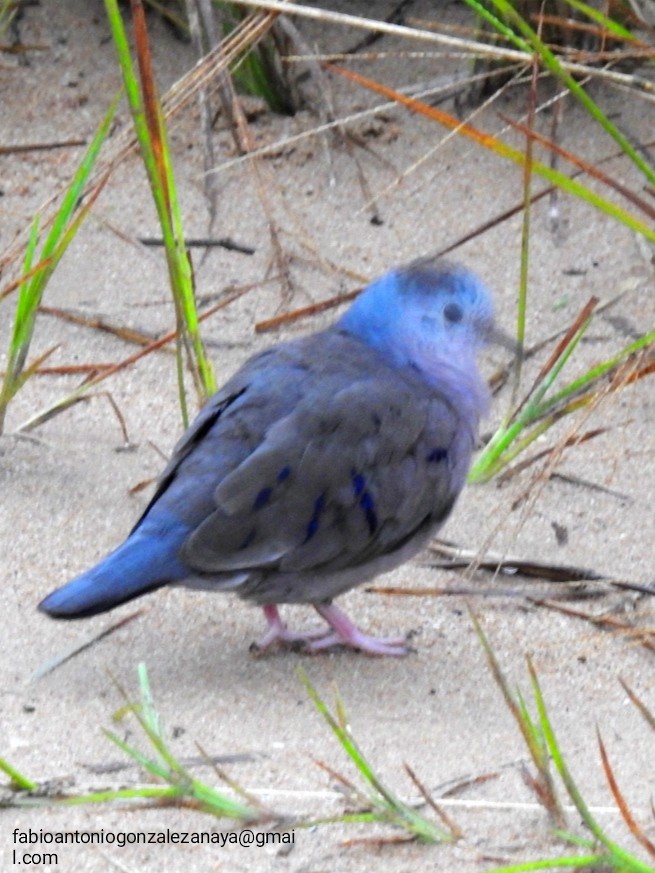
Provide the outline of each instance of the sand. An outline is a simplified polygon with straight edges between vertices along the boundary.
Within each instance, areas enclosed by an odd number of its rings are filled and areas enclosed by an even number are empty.
[[[200,780],[221,784],[197,749],[222,760],[229,775],[276,814],[318,819],[356,808],[317,760],[356,780],[353,769],[309,699],[296,671],[302,667],[326,701],[338,687],[355,737],[384,782],[410,802],[419,798],[402,765],[407,762],[460,827],[463,837],[449,846],[369,841],[401,833],[383,826],[329,825],[293,831],[293,843],[266,845],[118,844],[119,834],[230,832],[230,825],[194,811],[105,805],[0,809],[0,866],[9,871],[28,852],[57,852],[41,869],[69,871],[160,870],[364,871],[375,865],[396,873],[416,869],[474,871],[565,851],[522,774],[533,771],[525,745],[490,673],[466,607],[475,609],[508,678],[530,698],[526,654],[536,666],[557,735],[585,798],[610,836],[632,847],[603,775],[596,738],[599,727],[626,798],[653,837],[654,736],[617,681],[620,676],[655,710],[654,653],[629,636],[529,601],[560,596],[564,587],[514,576],[464,575],[433,567],[429,551],[377,583],[426,591],[420,598],[356,590],[339,601],[365,630],[380,634],[411,633],[415,653],[400,659],[374,659],[346,651],[311,657],[287,651],[254,658],[248,647],[264,628],[260,611],[233,598],[169,589],[86,622],[57,623],[35,611],[46,592],[89,566],[125,537],[151,493],[134,486],[156,477],[182,430],[173,356],[162,351],[113,376],[89,398],[23,437],[14,434],[23,422],[75,387],[81,376],[41,376],[30,381],[11,404],[0,445],[2,584],[0,598],[4,629],[0,643],[0,755],[29,777],[77,793],[142,785],[148,780],[103,734],[104,728],[143,748],[135,721],[111,722],[122,701],[114,679],[137,699],[137,664],[145,663],[170,747]],[[195,102],[171,126],[171,141],[187,236],[229,237],[256,250],[252,256],[219,248],[194,255],[198,295],[208,298],[252,285],[252,289],[206,322],[203,330],[220,383],[256,349],[329,323],[331,312],[267,333],[255,333],[256,323],[353,289],[391,266],[446,248],[522,200],[521,169],[397,107],[352,123],[355,140],[308,137],[278,148],[260,163],[261,177],[285,258],[286,281],[281,281],[264,212],[248,162],[238,162],[222,118],[216,123],[219,205],[212,230],[203,191],[198,111]],[[655,403],[649,378],[606,399],[588,418],[568,418],[536,443],[537,450],[554,445],[573,430],[604,429],[600,436],[563,452],[547,481],[534,465],[509,481],[467,488],[441,535],[463,547],[594,570],[611,578],[652,586]],[[621,300],[598,316],[567,369],[569,379],[616,352],[652,326],[654,312],[652,251],[634,232],[562,193],[535,205],[531,215],[528,346],[568,326],[592,294],[604,302],[623,291]],[[102,4],[69,0],[28,8],[20,25],[22,42],[46,47],[29,53],[26,67],[10,54],[2,57],[0,132],[3,145],[90,138],[120,82]],[[135,156],[120,166],[51,279],[43,303],[157,336],[175,324],[162,251],[140,245],[136,238],[159,234],[143,170]],[[43,202],[60,191],[82,155],[79,146],[3,156],[0,247],[7,251]],[[479,273],[493,290],[501,326],[514,331],[522,224],[520,213],[458,247],[451,255]],[[136,349],[118,337],[43,313],[37,323],[31,355],[56,347],[50,366],[119,361]],[[579,585],[566,607],[652,629],[653,597],[600,585]],[[360,63],[358,69],[395,87],[452,77],[463,60],[385,58]],[[616,151],[578,106],[567,100],[559,125],[560,144],[593,160]],[[194,63],[191,48],[150,15],[156,67],[164,91]],[[638,141],[652,137],[651,107],[605,85],[590,88],[619,125]],[[259,112],[251,127],[257,144],[274,144],[317,125],[317,117],[305,110],[292,119]],[[326,83],[337,116],[361,112],[379,99],[332,75]],[[15,831],[105,833],[105,844],[27,845],[15,841]],[[527,94],[516,88],[473,119],[482,130],[501,130],[500,112],[521,118]],[[309,43],[332,49],[353,47],[362,33],[299,23]],[[34,672],[138,610],[139,616],[38,679]],[[643,184],[622,159],[605,164],[607,171],[639,191]],[[508,386],[498,396],[483,430],[492,431],[511,402]],[[495,347],[484,354],[483,369],[489,376],[508,363],[507,352]],[[0,348],[6,348],[15,298],[1,301]],[[310,608],[290,607],[283,612],[299,628],[317,621]],[[548,356],[552,343],[525,366],[526,387]],[[408,47],[387,38],[373,46],[376,52]],[[451,21],[466,17],[459,5],[443,4]],[[586,836],[576,813],[569,813],[569,829]],[[131,122],[123,104],[114,135]],[[107,395],[124,417],[129,446]],[[552,115],[543,112],[538,127],[548,134]],[[416,3],[411,14],[428,16],[430,4]],[[373,12],[382,18],[394,4],[379,2]],[[466,587],[474,593],[429,596]],[[11,795],[1,777],[0,803]]]

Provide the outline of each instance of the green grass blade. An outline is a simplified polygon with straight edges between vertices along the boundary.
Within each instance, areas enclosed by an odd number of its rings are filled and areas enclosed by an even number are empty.
[[[491,645],[474,611],[469,607],[468,611],[477,636],[483,648],[492,676],[504,699],[507,707],[517,724],[537,771],[540,800],[552,817],[560,824],[565,823],[565,815],[554,785],[547,753],[547,745],[540,721],[535,721],[530,715],[523,697],[519,691],[514,697]]]
[[[485,873],[529,873],[531,871],[574,868],[580,871],[588,870],[592,871],[598,869],[598,865],[607,864],[607,856],[598,854],[582,856],[570,856],[532,861],[495,868],[485,871]]]
[[[563,417],[589,405],[599,396],[595,384],[614,371],[631,356],[643,351],[655,342],[655,330],[628,345],[609,359],[591,368],[581,376],[573,380],[551,397],[545,397],[576,348],[591,320],[587,318],[562,350],[558,350],[559,356],[551,368],[533,387],[528,397],[519,408],[518,412],[503,422],[473,464],[469,476],[469,482],[484,482],[490,480],[528,447],[536,439]]]
[[[587,387],[615,368],[631,355],[643,349],[649,345],[655,343],[655,331],[652,331],[625,347],[613,357],[592,368],[575,380],[570,383],[546,402],[535,409],[535,415],[540,416]]]
[[[140,662],[138,669],[140,703],[131,702],[123,687],[113,678],[114,684],[126,703],[115,715],[115,719],[121,719],[128,714],[133,715],[153,748],[161,760],[157,760],[127,743],[110,730],[104,730],[105,735],[126,754],[135,760],[145,771],[167,783],[174,791],[174,796],[186,798],[200,805],[203,811],[216,815],[243,821],[263,820],[268,814],[227,797],[202,781],[192,777],[172,753],[165,739],[160,717],[154,703],[146,665]]]
[[[530,45],[520,37],[500,18],[495,15],[488,7],[478,0],[466,0],[467,4],[485,21],[494,28],[502,36],[520,50],[529,53],[531,49]]]
[[[20,282],[18,289],[18,297],[12,332],[10,339],[7,364],[0,397],[0,415],[3,421],[7,405],[15,394],[17,390],[17,384],[27,356],[39,301],[35,302],[31,281]],[[33,219],[23,264],[24,275],[28,275],[32,270],[36,248],[38,243],[39,217],[38,212]]]
[[[541,725],[551,757],[561,779],[572,801],[586,826],[593,835],[608,851],[617,870],[627,873],[653,873],[653,868],[627,852],[609,838],[594,818],[571,774],[556,737],[547,709],[536,671],[528,657],[528,664],[533,691],[539,715]]]
[[[330,64],[324,64],[325,68],[338,74],[415,112],[431,119],[486,148],[499,156],[522,166],[525,162],[525,156],[522,151],[434,106],[412,97],[407,96],[396,90],[369,78],[353,70]],[[655,230],[628,211],[598,194],[589,187],[540,161],[532,162],[532,170],[551,184],[576,197],[635,231],[650,241],[655,242]]]
[[[509,420],[503,423],[485,447],[472,466],[467,480],[471,483],[487,481],[506,465],[507,461],[515,456],[519,452],[508,453],[509,447],[525,429],[540,418],[552,407],[551,403],[541,405],[542,400],[557,378],[585,333],[592,319],[588,317],[570,340],[550,369],[532,389],[528,399],[515,415],[510,416]],[[525,446],[529,445],[540,433],[536,431],[531,438],[526,438]],[[548,428],[542,424],[542,431]]]
[[[103,732],[107,738],[125,753],[136,761],[141,767],[152,775],[157,777],[165,781],[169,781],[170,770],[127,743],[110,730],[105,729]]]
[[[567,4],[581,12],[603,29],[612,33],[619,38],[627,41],[631,43],[637,41],[631,31],[601,11],[580,0],[566,0]]]
[[[140,79],[136,76],[123,23],[116,0],[105,0],[105,5],[125,86],[126,93],[151,191],[160,223],[179,334],[177,367],[178,387],[183,423],[188,423],[182,356],[184,348],[193,352],[187,356],[199,399],[203,401],[217,389],[213,369],[206,355],[200,332],[191,264],[186,248],[182,222],[166,129],[155,85],[143,8],[137,4],[133,10]]]
[[[612,139],[616,142],[624,153],[640,170],[651,185],[655,185],[655,172],[630,142],[610,120],[572,75],[561,65],[556,57],[540,38],[536,32],[520,14],[509,0],[491,0],[497,11],[515,26],[539,57],[546,68],[561,81]]]
[[[140,695],[140,703],[131,702],[126,692],[120,684],[114,679],[114,684],[126,703],[114,718],[121,719],[127,714],[133,715],[153,747],[157,752],[166,766],[168,772],[176,772],[180,778],[190,779],[185,771],[178,763],[168,748],[162,732],[159,716],[155,708],[145,663],[140,663],[137,668],[138,672]],[[120,745],[126,753],[132,754],[129,747]],[[111,736],[112,741],[117,742],[115,738]],[[144,765],[143,760],[139,761]],[[163,775],[160,771],[158,775]]]
[[[357,745],[354,741],[347,727],[334,717],[314,687],[303,669],[298,667],[298,674],[300,679],[316,708],[332,730],[339,742],[353,762],[362,776],[367,782],[385,797],[385,791],[368,763],[361,753]],[[341,704],[341,713],[343,718],[343,709]]]
[[[178,788],[166,786],[155,786],[151,787],[141,787],[133,789],[124,789],[93,792],[82,795],[74,795],[61,798],[56,801],[58,805],[74,806],[88,804],[97,804],[120,801],[151,800],[174,800],[180,798],[182,794]]]
[[[22,774],[5,759],[0,757],[0,771],[4,772],[9,778],[12,785],[18,789],[29,791],[37,789],[38,785]]]
[[[492,454],[478,466],[477,461],[472,470],[468,482],[488,482],[508,466],[512,461],[526,450],[531,444],[548,430],[559,419],[551,415],[529,429],[525,436],[519,439],[521,429],[514,429],[514,435],[503,450]]]
[[[114,98],[90,144],[76,173],[67,191],[44,244],[41,254],[43,260],[49,259],[54,253],[74,212],[78,208],[86,183],[95,164],[101,148],[109,132],[121,95],[119,93]],[[52,261],[48,267],[47,279],[56,266],[56,261]]]
[[[190,776],[184,768],[174,758],[170,767],[159,763],[128,744],[112,732],[105,729],[105,736],[139,764],[145,771],[167,783],[169,786],[156,789],[161,795],[189,799],[200,805],[204,811],[220,817],[226,817],[237,820],[248,821],[257,820],[264,817],[252,808],[229,798],[205,783]],[[139,789],[134,789],[129,794],[125,792],[109,792],[106,799],[115,799],[119,796],[125,798],[130,797],[135,798],[152,796]],[[100,802],[89,799],[89,795],[84,795],[77,802]],[[156,751],[160,752],[159,746]]]
[[[337,718],[332,714],[314,687],[303,669],[298,667],[298,674],[300,679],[317,710],[327,723],[363,778],[375,792],[366,797],[372,808],[372,820],[382,820],[402,828],[420,840],[430,843],[452,840],[453,836],[422,816],[395,796],[378,778],[351,735],[342,701],[338,698],[336,706]],[[339,817],[338,821],[345,821],[345,817]]]
[[[94,193],[87,203],[80,207],[80,200],[101,148],[106,138],[118,104],[118,95],[109,107],[67,189],[39,254],[39,262],[34,266],[39,234],[39,220],[37,214],[32,225],[23,264],[24,274],[30,277],[19,284],[18,298],[7,358],[8,362],[0,394],[0,432],[2,432],[8,405],[25,380],[20,377],[26,361],[34,330],[39,306],[46,286],[53,272],[88,213],[90,206],[108,177],[97,186]]]
[[[520,259],[520,269],[516,323],[516,343],[517,347],[515,355],[514,380],[510,405],[514,405],[518,396],[520,387],[525,339],[529,274],[530,230],[531,226],[532,184],[533,179],[532,168],[534,157],[534,140],[530,137],[526,137],[525,158],[523,166],[523,199]],[[532,69],[532,77],[528,100],[527,129],[533,130],[536,102],[538,66],[533,62]]]

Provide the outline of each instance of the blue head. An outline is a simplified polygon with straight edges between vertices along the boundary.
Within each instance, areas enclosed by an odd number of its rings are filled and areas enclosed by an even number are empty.
[[[474,369],[476,353],[489,337],[493,327],[493,306],[489,292],[477,277],[463,267],[445,261],[424,259],[388,273],[367,287],[341,319],[338,325],[354,334],[399,366],[411,365],[421,370],[429,381],[443,373],[444,367],[466,373]]]

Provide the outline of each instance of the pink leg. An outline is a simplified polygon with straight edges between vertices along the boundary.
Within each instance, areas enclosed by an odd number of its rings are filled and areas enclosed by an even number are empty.
[[[388,655],[397,656],[407,654],[410,650],[405,638],[380,639],[366,635],[356,627],[344,612],[332,604],[314,604],[315,608],[329,625],[332,630],[320,630],[305,632],[291,632],[281,618],[276,604],[266,604],[263,608],[268,627],[266,634],[256,643],[251,646],[251,650],[258,652],[265,651],[277,643],[291,646],[300,645],[304,652],[320,652],[335,646],[343,646],[356,649],[371,655],[383,656]]]
[[[251,651],[259,652],[268,650],[277,643],[293,647],[295,645],[306,646],[318,638],[325,636],[326,631],[322,629],[306,632],[294,632],[289,630],[281,618],[277,605],[273,604],[267,604],[262,607],[269,628],[261,639],[251,645]]]
[[[309,643],[308,647],[310,651],[318,651],[333,645],[340,645],[356,649],[371,655],[383,656],[390,655],[396,656],[408,654],[410,650],[406,638],[399,637],[393,638],[377,638],[364,634],[349,618],[341,609],[331,604],[314,604],[316,610],[332,628],[332,632],[321,638]]]

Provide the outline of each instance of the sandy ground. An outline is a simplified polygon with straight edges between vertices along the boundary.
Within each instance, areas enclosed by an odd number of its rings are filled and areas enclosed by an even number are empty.
[[[147,500],[148,491],[130,494],[135,484],[156,476],[181,431],[173,357],[162,352],[148,357],[105,384],[125,419],[131,445],[126,451],[117,418],[101,393],[38,428],[30,441],[11,434],[22,422],[73,387],[78,377],[42,377],[32,380],[13,403],[0,445],[2,584],[0,592],[0,755],[36,781],[59,780],[75,792],[144,784],[138,768],[105,769],[126,760],[102,733],[121,701],[109,675],[136,695],[136,666],[147,662],[156,702],[177,756],[225,756],[228,774],[277,812],[314,817],[339,814],[350,808],[316,758],[352,777],[352,770],[297,679],[299,664],[328,700],[335,682],[348,709],[352,731],[384,781],[409,800],[418,796],[402,770],[407,761],[462,829],[463,839],[451,846],[347,842],[391,832],[387,829],[344,825],[295,831],[293,846],[63,846],[46,869],[86,871],[229,870],[306,871],[388,869],[482,871],[498,863],[560,852],[546,815],[522,780],[527,750],[491,676],[461,596],[392,597],[359,590],[340,601],[364,628],[381,635],[412,631],[416,653],[402,659],[372,659],[347,651],[311,658],[288,652],[255,659],[247,647],[263,630],[260,612],[232,598],[166,589],[140,602],[141,616],[39,679],[34,671],[136,610],[134,604],[83,623],[55,623],[35,611],[40,597],[95,561],[124,537]],[[264,277],[277,275],[266,220],[247,164],[232,165],[232,142],[219,119],[216,135],[220,198],[214,233],[255,247],[253,256],[217,249],[195,260],[198,294],[210,297],[253,282],[253,290],[206,322],[205,333],[220,382],[257,348],[328,322],[329,314],[267,336],[254,333],[256,322],[347,290],[393,265],[448,246],[521,200],[521,171],[461,139],[447,139],[436,125],[394,109],[352,125],[362,145],[347,149],[335,139],[306,138],[260,162],[262,176],[287,260],[291,292]],[[509,680],[529,692],[524,656],[531,654],[572,772],[609,834],[630,845],[602,774],[594,728],[599,726],[627,798],[653,838],[654,737],[617,682],[620,675],[655,709],[654,653],[626,636],[527,602],[526,595],[555,596],[554,585],[479,574],[471,580],[432,567],[429,553],[383,580],[405,588],[478,589],[468,602],[476,609]],[[655,401],[649,379],[606,401],[581,428],[605,427],[603,436],[564,453],[552,480],[534,485],[532,468],[503,486],[468,487],[442,534],[462,546],[595,569],[614,578],[652,584]],[[561,195],[556,228],[546,199],[532,211],[529,344],[567,325],[593,293],[604,301],[625,290],[620,302],[598,318],[570,366],[571,376],[616,351],[652,325],[655,308],[650,252],[631,231]],[[28,66],[2,55],[0,132],[2,145],[89,138],[119,83],[102,4],[68,0],[29,8],[19,29],[24,42],[48,47],[28,54]],[[163,257],[135,239],[159,233],[142,169],[135,157],[120,167],[51,280],[44,303],[157,335],[173,325]],[[221,823],[197,813],[164,808],[135,811],[107,804],[72,808],[0,808],[0,867],[10,870],[26,847],[14,842],[14,830],[122,833],[224,830]],[[58,192],[79,161],[80,148],[3,156],[0,243],[6,251],[43,201]],[[495,293],[501,325],[513,330],[522,217],[516,216],[457,249],[455,256],[483,276]],[[43,314],[37,323],[33,354],[58,344],[52,365],[118,361],[135,348],[110,335]],[[207,236],[208,213],[202,190],[197,110],[194,104],[171,128],[175,162],[187,235]],[[361,63],[360,70],[396,86],[451,76],[461,61],[390,59]],[[573,600],[573,608],[653,628],[654,601],[631,593],[607,591],[595,600]],[[592,159],[615,151],[575,105],[566,103],[561,131],[563,145]],[[154,17],[150,18],[163,90],[193,64],[192,52]],[[606,110],[637,140],[652,136],[652,107],[595,86]],[[252,125],[258,144],[274,143],[317,124],[310,112],[288,120],[264,113]],[[331,77],[328,83],[337,114],[346,115],[374,104],[372,96]],[[362,34],[302,25],[308,41],[333,49],[353,46]],[[475,119],[482,129],[499,130],[498,109],[520,117],[525,94],[518,91]],[[502,350],[490,349],[482,364],[489,375],[507,361]],[[5,349],[14,298],[2,301],[1,347]],[[497,422],[510,401],[506,390],[497,399],[486,429]],[[297,627],[315,620],[308,608],[285,610]],[[638,185],[623,161],[607,167],[627,183]],[[358,179],[360,170],[376,200],[377,222]],[[140,740],[133,723],[113,726],[129,742]],[[572,420],[537,445],[543,449],[568,432]],[[206,765],[194,765],[193,774],[214,784],[216,777]],[[525,385],[545,359],[546,350],[527,367]],[[443,796],[459,780],[474,780],[453,797]],[[378,1],[374,14],[384,16],[393,4]],[[462,9],[444,3],[445,14],[457,19]],[[585,834],[574,813],[569,828]],[[387,38],[375,50],[399,48]],[[118,128],[129,123],[123,106]]]

